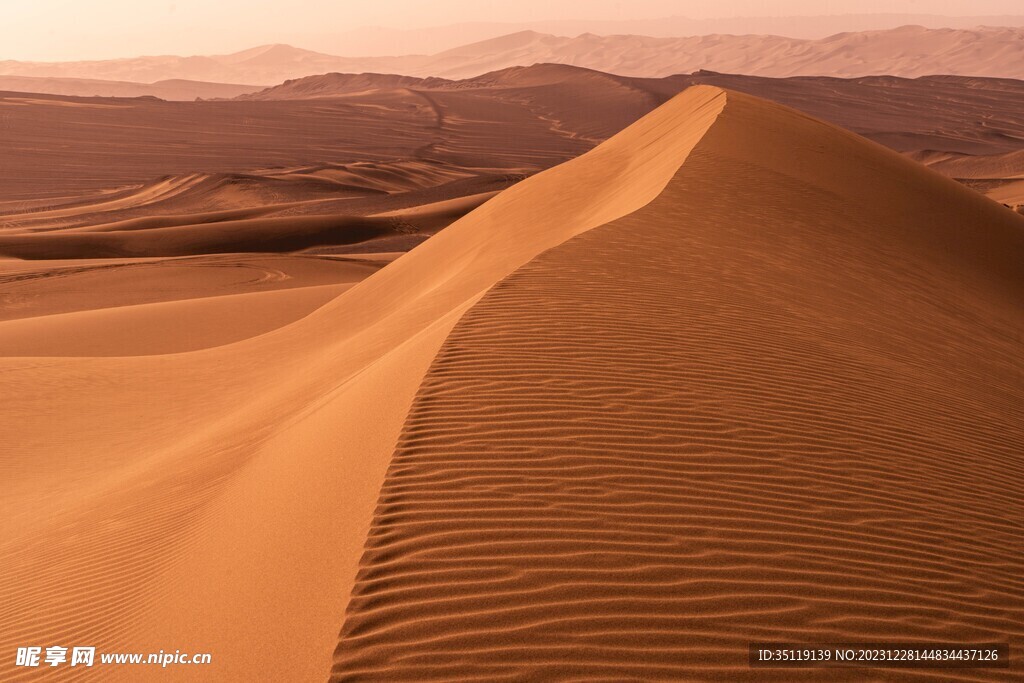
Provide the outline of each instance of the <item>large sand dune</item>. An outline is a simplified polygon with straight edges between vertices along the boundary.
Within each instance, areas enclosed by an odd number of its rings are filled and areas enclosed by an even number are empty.
[[[810,679],[822,672],[751,672],[745,648],[750,641],[995,641],[1024,639],[1021,599],[1021,389],[1014,370],[1021,352],[1024,222],[894,155],[801,115],[731,93],[724,109],[654,202],[552,248],[494,286],[454,327],[420,387],[388,473],[335,659],[335,680],[551,680]],[[862,680],[865,672],[848,672],[834,679]],[[756,204],[734,199],[757,189]]]
[[[105,680],[322,680],[333,667],[334,679],[747,678],[745,643],[751,639],[981,639],[1023,644],[1020,338],[1024,325],[1024,218],[897,154],[790,109],[711,86],[691,88],[590,152],[512,186],[369,278],[282,264],[310,287],[345,288],[328,303],[270,288],[271,307],[304,312],[249,328],[247,340],[218,338],[218,308],[194,313],[199,348],[154,333],[133,350],[96,350],[101,320],[80,343],[37,357],[14,345],[0,361],[5,400],[0,548],[0,649],[31,643],[91,644],[106,650],[212,652],[211,668],[85,670]],[[24,344],[30,323],[55,337],[69,315],[90,315],[69,298],[67,311],[0,322],[0,343]],[[141,308],[152,329],[160,330],[159,301],[123,301],[123,316]],[[21,679],[5,659],[0,678]],[[231,276],[224,296],[242,293]]]
[[[26,640],[93,640],[98,647],[164,648],[218,652],[217,675],[228,681],[259,674],[268,680],[310,680],[324,677],[385,470],[418,383],[452,324],[493,283],[571,235],[630,212],[654,197],[725,101],[721,92],[708,89],[684,100],[674,111],[650,121],[632,136],[647,147],[639,156],[622,146],[595,151],[599,163],[570,164],[552,171],[556,186],[578,177],[603,194],[600,202],[585,194],[539,206],[517,188],[484,206],[458,235],[424,246],[390,266],[298,322],[247,341],[191,353],[123,358],[6,358],[1,361],[9,401],[4,412],[9,486],[3,499],[4,545],[12,559],[1,581],[4,647]],[[626,174],[643,182],[635,191],[615,192]],[[480,222],[499,225],[513,220],[517,229],[491,234]],[[51,429],[54,414],[64,415],[60,432]],[[283,642],[295,644],[290,654],[278,651]]]

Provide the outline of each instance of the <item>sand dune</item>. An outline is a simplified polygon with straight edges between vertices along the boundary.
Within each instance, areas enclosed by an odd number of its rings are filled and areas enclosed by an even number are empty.
[[[749,639],[806,639],[811,632],[841,639],[1006,640],[1021,647],[1021,389],[1013,374],[1021,352],[1024,218],[893,152],[808,116],[744,95],[702,85],[689,90],[591,151],[506,189],[412,251],[322,305],[305,289],[262,292],[293,314],[292,294],[314,311],[247,328],[247,340],[215,339],[218,310],[193,307],[203,346],[138,347],[136,356],[0,356],[5,397],[0,542],[9,561],[0,570],[0,646],[73,640],[108,650],[212,652],[209,670],[117,670],[124,679],[322,680],[333,665],[333,679],[428,680],[561,677],[616,679],[743,678]],[[168,304],[124,303],[126,307],[0,322],[0,341],[81,315],[99,330],[106,316],[143,316],[156,331]],[[54,352],[92,354],[98,349],[63,338]],[[32,264],[7,261],[5,273],[32,272]],[[221,281],[229,299],[238,273]],[[2,661],[0,678],[19,676]]]
[[[975,180],[1006,179],[1024,179],[1024,148],[1002,154],[988,155],[977,155],[929,152],[913,155],[930,167],[946,175],[960,179]]]
[[[1024,180],[1018,180],[1005,183],[1000,183],[998,187],[991,189],[987,192],[987,196],[991,199],[1001,203],[1015,210],[1019,213],[1024,213]]]
[[[231,76],[241,76],[239,66],[253,59],[257,66],[267,60],[267,55],[274,57],[282,64],[303,58],[305,51],[279,46],[268,45],[225,56],[147,56],[109,60],[100,60],[73,62],[22,62],[14,60],[0,61],[0,72],[4,75],[51,78],[95,79],[147,83],[170,79],[184,79],[197,81],[269,84],[283,79],[272,78],[266,81],[247,75],[236,82]]]
[[[344,245],[365,242],[398,233],[396,222],[387,218],[332,216],[302,216],[228,220],[219,222],[136,229],[109,230],[102,226],[96,231],[78,232],[64,231],[31,235],[0,236],[0,253],[17,258],[31,259],[118,258],[154,256],[179,256],[212,253],[251,252],[292,252],[323,245]]]
[[[334,680],[552,680],[817,679],[821,672],[751,672],[745,662],[749,641],[1024,641],[1021,594],[1021,386],[1012,377],[1021,351],[1024,221],[885,150],[789,110],[730,93],[722,111],[654,202],[553,247],[497,283],[455,325],[421,384],[385,481],[334,663]],[[541,205],[556,176],[545,173],[515,189]],[[1002,672],[950,672],[945,679],[998,680]],[[626,176],[617,187],[623,195],[648,187]],[[666,115],[695,94],[692,90],[648,118]],[[930,679],[928,672],[900,671],[900,680]],[[453,239],[476,213],[437,238]],[[605,147],[634,142],[629,129]],[[759,202],[734,201],[754,188]],[[861,680],[864,672],[850,671],[836,680]]]
[[[1018,149],[1004,154],[976,155],[939,152],[928,150],[913,154],[911,157],[946,175],[954,178],[997,202],[1024,213],[1024,150]]]
[[[443,85],[450,83],[450,79],[428,78],[421,78],[391,74],[361,73],[342,73],[333,72],[286,80],[284,83],[237,96],[241,100],[298,99],[310,99],[324,97],[333,97],[376,90],[424,87],[428,88],[435,84]]]
[[[4,413],[7,446],[30,449],[33,459],[7,458],[4,542],[13,558],[0,585],[4,639],[84,637],[102,646],[207,648],[218,653],[217,675],[228,680],[259,674],[273,680],[320,679],[330,667],[330,655],[388,459],[419,381],[454,321],[494,282],[573,233],[627,213],[654,197],[724,101],[722,94],[711,89],[688,98],[673,111],[642,126],[632,137],[649,144],[640,156],[614,147],[592,153],[603,164],[568,164],[550,172],[556,185],[581,173],[601,199],[581,195],[548,207],[550,222],[530,222],[536,207],[515,188],[484,204],[458,236],[434,239],[298,322],[246,341],[193,353],[119,358],[7,358],[0,360],[9,395],[18,397]],[[647,181],[644,190],[621,194],[611,192],[625,175]],[[480,223],[500,224],[513,219],[518,228],[489,235]],[[59,435],[47,427],[52,410],[68,416]],[[237,617],[241,613],[276,614],[273,623]],[[296,645],[287,655],[264,645],[286,641]],[[61,473],[57,486],[45,484],[56,470]],[[97,574],[109,577],[101,587],[92,582]],[[132,382],[111,382],[112,377],[132,377]],[[46,389],[58,382],[59,396]],[[236,577],[225,585],[225,571]]]
[[[383,267],[390,259],[377,260],[307,256],[229,254],[189,258],[76,261],[17,262],[0,264],[0,356],[124,356],[175,353],[222,345],[262,334],[302,318]]]
[[[352,284],[334,284],[230,295],[117,307],[28,318],[0,323],[0,356],[126,356],[177,353],[224,345],[274,330],[305,316],[344,292]]]
[[[382,263],[365,259],[312,257],[304,255],[273,255],[225,254],[221,255],[171,259],[77,259],[73,261],[30,261],[8,260],[0,264],[0,320],[28,318],[125,306],[133,306],[214,296],[221,297],[286,289],[358,282],[379,269]]]

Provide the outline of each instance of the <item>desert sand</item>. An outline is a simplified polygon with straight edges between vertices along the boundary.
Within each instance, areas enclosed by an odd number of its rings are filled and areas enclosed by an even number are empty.
[[[0,542],[9,561],[0,568],[0,650],[32,642],[90,644],[104,650],[212,652],[211,668],[88,670],[104,680],[407,680],[752,678],[745,647],[750,640],[951,640],[1024,642],[1021,337],[1024,330],[1024,217],[891,150],[797,111],[740,93],[699,84],[591,150],[490,196],[475,178],[475,191],[397,206],[367,202],[363,218],[379,220],[470,211],[387,266],[393,255],[263,254],[122,255],[104,271],[105,260],[0,261],[0,274],[21,285],[27,315],[0,322],[4,494],[0,499]],[[30,197],[26,180],[19,213],[58,212],[7,228],[6,244],[52,232],[97,236],[150,230],[85,231],[79,201]],[[391,178],[380,166],[309,169],[292,157],[287,176]],[[119,268],[157,281],[134,299],[117,286]],[[447,155],[475,149],[471,123],[462,138],[433,140]],[[92,282],[51,297],[55,271]],[[946,670],[964,680],[1000,680],[999,670]],[[812,679],[817,672],[757,671],[758,679]],[[14,671],[3,661],[0,678],[22,681],[50,673]],[[139,205],[134,189],[109,196],[121,208]],[[892,680],[935,679],[928,671],[902,670]],[[308,104],[308,116],[330,116],[330,107]],[[836,672],[835,680],[862,680],[862,672]],[[500,163],[524,165],[528,151]],[[127,329],[134,347],[114,342]]]
[[[184,257],[226,253],[304,250],[324,254],[406,251],[520,179],[584,153],[693,84],[720,86],[774,100],[839,125],[902,152],[1010,206],[1019,204],[1020,140],[1024,138],[1024,81],[958,77],[903,79],[893,77],[776,79],[705,72],[661,79],[634,79],[557,64],[509,68],[458,81],[373,74],[328,74],[295,80],[230,101],[174,102],[149,99],[72,97],[19,93],[0,93],[0,114],[14,141],[0,158],[0,256],[34,260]]]
[[[335,658],[335,680],[635,679],[812,680],[822,672],[749,671],[744,656],[750,640],[1021,640],[1020,383],[1013,379],[1020,352],[1023,223],[1020,218],[893,154],[807,117],[742,95],[717,93],[726,104],[653,201],[551,248],[497,283],[456,323],[420,386],[389,469]],[[634,135],[710,91],[695,87],[597,151],[644,149]],[[647,189],[648,179],[626,173],[616,184],[616,197]],[[596,153],[558,168],[582,180],[589,165],[602,167]],[[554,171],[516,187],[519,193],[556,186]],[[438,246],[476,218],[473,214],[426,246]],[[758,189],[758,203],[735,202],[742,189]],[[902,671],[886,679],[925,680],[929,673]],[[998,680],[1004,674],[973,671],[963,680]],[[837,672],[831,680],[863,680],[864,672]]]

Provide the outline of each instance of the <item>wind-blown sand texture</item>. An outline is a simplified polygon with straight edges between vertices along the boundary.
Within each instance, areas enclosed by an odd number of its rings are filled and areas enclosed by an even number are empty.
[[[579,196],[546,208],[550,223],[530,221],[536,206],[514,189],[482,207],[462,234],[418,249],[296,323],[242,342],[189,353],[127,357],[10,357],[0,360],[8,402],[4,412],[6,487],[1,514],[5,554],[13,559],[0,582],[3,649],[28,639],[89,641],[101,648],[161,649],[171,643],[184,651],[217,652],[217,676],[229,681],[258,674],[269,680],[322,679],[330,667],[330,657],[387,464],[418,384],[455,320],[492,284],[566,237],[634,210],[654,197],[724,100],[718,91],[706,91],[646,126],[647,152],[637,158],[621,149],[596,152],[601,162],[580,175],[598,189],[618,186],[611,169],[633,173],[645,186],[623,195]],[[494,235],[480,228],[480,222],[510,220],[523,228]],[[551,171],[560,184],[578,176],[572,165]],[[148,672],[132,671],[121,675],[137,680]],[[61,430],[53,430],[53,416],[61,415]]]
[[[725,108],[657,198],[642,209],[555,246],[494,286],[455,326],[421,384],[388,473],[335,659],[334,680],[644,680],[813,678],[822,672],[750,671],[745,660],[749,641],[987,641],[1024,639],[1021,562],[1021,386],[1019,379],[1024,222],[876,147],[790,111],[730,93]],[[968,679],[998,679],[1003,673],[944,672]],[[734,202],[740,188],[757,191],[758,203]],[[932,678],[933,673],[900,671],[901,679]],[[846,671],[832,678],[859,681],[865,673]]]
[[[1024,644],[1021,354],[1024,218],[900,155],[795,111],[718,88],[699,85],[592,150],[500,193],[423,244],[299,319],[230,343],[180,353],[148,350],[129,356],[0,357],[5,398],[0,543],[0,651],[29,642],[87,642],[105,650],[211,652],[216,663],[208,670],[106,670],[126,680],[212,678],[226,680],[410,680],[747,678],[745,642],[755,638],[982,639]],[[996,680],[990,671],[958,671],[965,680]],[[21,680],[4,660],[0,677]]]

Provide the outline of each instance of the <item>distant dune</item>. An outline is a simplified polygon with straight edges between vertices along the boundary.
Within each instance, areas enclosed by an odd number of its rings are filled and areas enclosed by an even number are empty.
[[[713,71],[775,77],[802,76],[848,77],[883,74],[906,77],[942,74],[1020,78],[1024,76],[1024,28],[928,29],[918,26],[907,26],[891,30],[842,33],[818,40],[802,40],[770,35],[711,35],[676,38],[653,38],[641,36],[601,36],[587,33],[571,39],[526,31],[436,54],[425,71],[417,71],[414,75],[465,76],[470,72],[543,62],[570,64],[626,76],[659,77],[705,69]]]
[[[651,37],[639,35],[597,35],[589,32],[572,38],[524,30],[431,54],[390,57],[335,56],[285,45],[266,45],[230,55],[182,57],[158,56],[102,61],[54,63],[0,61],[0,75],[111,80],[149,83],[170,79],[231,83],[273,85],[286,80],[330,72],[372,72],[424,77],[465,78],[489,71],[548,62],[573,65],[627,76],[658,77],[703,70],[777,77],[804,75],[848,77],[883,74],[907,77],[943,74],[1016,78],[1024,78],[1024,28],[932,29],[911,25],[893,29],[842,33],[812,40],[765,34],[732,35],[717,34],[688,37]]]
[[[0,75],[59,78],[93,79],[150,83],[172,79],[211,82],[273,85],[286,79],[338,70],[353,70],[353,65],[370,64],[367,60],[338,57],[284,45],[265,45],[227,55],[181,57],[177,56],[144,56],[123,59],[71,62],[21,62],[13,60],[0,61]],[[417,58],[390,58],[389,63],[402,64],[415,62]]]
[[[977,155],[948,153],[929,151],[910,155],[931,168],[956,179],[984,194],[995,201],[1002,203],[1024,214],[1024,148],[1015,151],[989,155]]]
[[[743,16],[700,19],[683,16],[670,16],[646,19],[591,20],[587,19],[547,20],[509,23],[491,22],[470,22],[416,29],[394,29],[377,26],[311,36],[309,47],[329,53],[377,56],[400,54],[432,54],[473,42],[479,42],[522,31],[532,31],[563,36],[577,36],[584,33],[603,35],[637,35],[661,37],[716,35],[774,35],[805,39],[821,39],[838,33],[885,30],[908,25],[917,25],[933,28],[971,29],[981,26],[1024,26],[1024,15],[997,15],[953,16],[918,14],[875,13],[808,16]]]
[[[281,84],[239,95],[236,99],[243,100],[295,100],[328,98],[374,91],[405,88],[444,89],[453,85],[455,81],[439,78],[423,78],[393,74],[367,73],[340,73],[332,72],[288,80]]]
[[[983,181],[989,179],[1024,179],[1024,148],[1015,151],[991,155],[975,155],[951,153],[931,152],[912,155],[934,169],[956,178]]]
[[[313,100],[298,102],[165,102],[141,99],[65,98],[55,96],[0,92],[0,107],[6,132],[21,141],[0,156],[0,210],[37,212],[42,205],[51,211],[66,203],[106,201],[91,193],[108,192],[158,191],[167,182],[181,191],[211,193],[213,184],[224,188],[220,199],[193,203],[204,210],[237,208],[249,194],[286,202],[292,199],[344,199],[432,185],[436,181],[491,174],[504,175],[538,170],[583,152],[596,142],[551,133],[551,123],[538,117],[525,104],[509,107],[506,103],[450,93],[433,98],[409,91],[388,91],[326,104]],[[466,125],[449,125],[435,99],[468,116]],[[647,111],[637,102],[632,118],[619,115],[617,126],[607,130],[608,136]],[[502,125],[512,126],[521,139],[501,138],[495,131]]]
[[[227,256],[205,276],[228,297],[243,294],[245,279],[263,283],[268,320],[255,320],[242,302],[183,297],[99,307],[126,268],[139,268],[169,289],[181,281],[158,268],[203,268],[205,259],[144,259],[98,274],[90,261],[57,277],[97,277],[95,310],[69,298],[63,311],[0,322],[4,495],[0,500],[0,542],[10,560],[0,568],[0,645],[5,651],[25,643],[89,643],[103,650],[213,652],[213,680],[428,680],[477,679],[732,680],[748,676],[746,643],[762,639],[804,641],[1008,641],[1015,652],[1024,645],[1023,515],[1024,391],[1017,380],[1024,320],[1024,218],[899,154],[798,111],[703,84],[689,89],[589,152],[515,184],[386,267],[368,258]],[[235,310],[247,338],[225,338],[217,328]],[[14,261],[3,268],[12,279],[47,265]],[[104,343],[104,331],[137,338],[134,350]],[[167,680],[164,669],[137,667],[132,680]],[[970,680],[999,680],[1006,670],[969,670]],[[818,672],[785,671],[779,680],[812,680]],[[431,144],[458,154],[458,145],[444,137]],[[34,334],[47,351],[28,356]],[[293,277],[310,290],[281,289]],[[4,658],[0,679],[16,673]]]
[[[1008,205],[1018,205],[1023,167],[1019,153],[1024,137],[1024,81],[970,77],[765,78],[703,72],[660,79],[633,79],[570,66],[549,64],[505,69],[462,80],[371,74],[327,74],[295,80],[230,101],[166,102],[151,99],[87,98],[0,92],[0,108],[6,132],[19,141],[0,154],[0,256],[34,259],[175,257],[217,253],[311,250],[324,254],[407,251],[504,188],[528,176],[586,152],[692,84],[716,85],[774,100],[839,125],[904,153]]]
[[[237,98],[243,100],[299,100],[336,97],[402,88],[430,92],[460,91],[477,97],[498,98],[519,107],[527,97],[537,109],[544,108],[570,135],[584,125],[588,135],[604,139],[632,101],[632,110],[654,108],[690,85],[709,84],[745,92],[786,104],[859,133],[901,151],[929,150],[972,155],[1019,150],[1024,139],[1024,81],[976,77],[927,76],[910,79],[888,76],[870,76],[847,79],[824,77],[773,78],[702,71],[656,79],[624,77],[560,64],[539,64],[528,67],[512,67],[461,80],[433,78],[420,79],[382,74],[325,74],[295,80]]]

